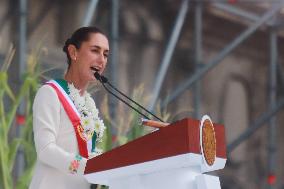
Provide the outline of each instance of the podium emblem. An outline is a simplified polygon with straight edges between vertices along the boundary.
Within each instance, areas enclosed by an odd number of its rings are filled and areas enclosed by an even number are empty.
[[[214,164],[216,156],[216,141],[214,127],[209,116],[205,115],[202,119],[201,121],[200,130],[200,141],[202,152],[204,159],[207,164],[207,165],[211,166]]]

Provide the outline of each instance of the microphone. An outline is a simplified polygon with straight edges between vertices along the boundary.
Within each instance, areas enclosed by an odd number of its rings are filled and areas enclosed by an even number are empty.
[[[132,99],[130,98],[126,95],[111,84],[105,76],[99,74],[97,69],[93,68],[91,69],[95,71],[94,74],[95,78],[99,81],[100,81],[103,86],[107,92],[108,92],[124,103],[131,108],[144,117],[149,120],[151,119],[136,108],[131,105],[124,100],[119,97],[111,91],[105,86],[105,83],[109,85],[112,89],[116,91],[130,101],[148,113],[157,119],[162,122],[164,122],[164,121],[154,114],[138,103]]]
[[[104,83],[108,83],[109,84],[108,80],[105,76],[101,75],[97,72],[94,73],[94,74],[97,80],[98,80]]]

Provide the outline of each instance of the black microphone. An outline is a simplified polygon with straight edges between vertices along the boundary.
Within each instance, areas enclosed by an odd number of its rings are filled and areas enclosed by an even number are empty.
[[[112,89],[113,89],[133,103],[145,111],[150,114],[157,119],[162,122],[164,122],[163,120],[158,117],[141,105],[132,99],[130,98],[115,87],[111,84],[105,76],[101,75],[94,69],[95,71],[94,75],[97,80],[100,81],[105,89],[106,90],[111,94],[123,102],[128,106],[134,110],[141,115],[148,119],[150,119],[149,117],[144,114],[134,107],[132,106],[124,100],[119,97],[108,89],[105,85],[106,82]]]

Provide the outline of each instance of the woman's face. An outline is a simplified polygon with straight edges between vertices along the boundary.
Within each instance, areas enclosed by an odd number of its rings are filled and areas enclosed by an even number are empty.
[[[99,33],[94,33],[96,34],[89,34],[89,40],[87,41],[82,42],[80,48],[76,50],[76,59],[75,63],[79,73],[80,78],[86,81],[91,81],[95,80],[94,73],[94,69],[96,69],[101,75],[104,70],[107,63],[107,60],[109,52],[109,47],[108,40],[104,35]]]

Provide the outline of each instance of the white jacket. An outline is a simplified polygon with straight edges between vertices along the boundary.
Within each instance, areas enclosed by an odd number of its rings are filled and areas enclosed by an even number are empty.
[[[37,161],[33,177],[29,189],[89,189],[90,185],[83,176],[84,171],[87,159],[83,158],[79,163],[79,167],[76,174],[71,174],[70,167],[71,162],[74,161],[76,154],[79,154],[78,146],[74,129],[54,89],[50,86],[44,84],[38,91],[35,98],[33,106],[33,123],[34,137],[37,155]]]

